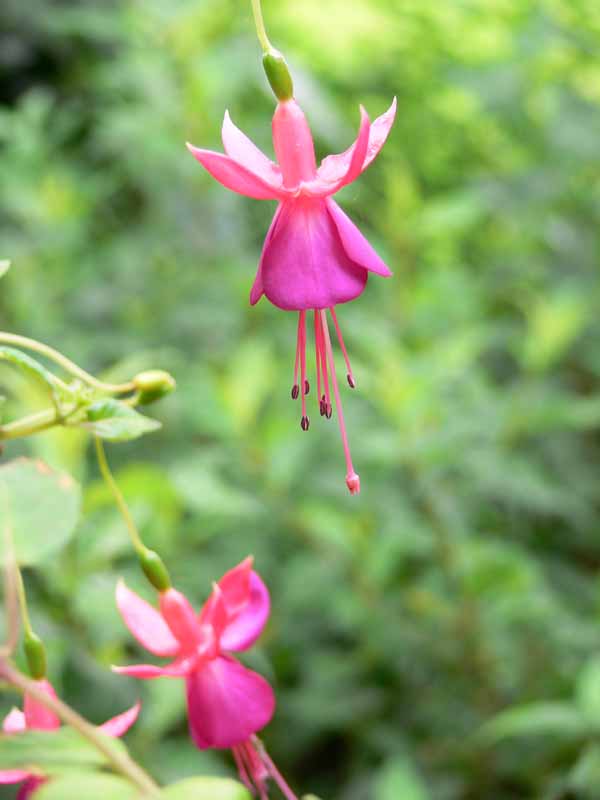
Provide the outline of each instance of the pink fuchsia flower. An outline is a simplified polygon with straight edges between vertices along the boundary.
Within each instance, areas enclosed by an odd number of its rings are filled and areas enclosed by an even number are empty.
[[[13,708],[3,721],[2,729],[5,734],[19,734],[26,730],[42,730],[51,731],[59,728],[61,723],[59,719],[55,714],[29,695],[25,694],[23,711]],[[0,784],[11,784],[24,782],[17,796],[17,800],[27,800],[41,784],[45,782],[46,777],[19,770],[5,770],[0,772]],[[140,704],[139,702],[130,709],[102,724],[98,729],[110,737],[120,737],[133,725],[139,715]],[[43,679],[36,681],[38,688],[52,698],[56,698],[56,692],[48,680]]]
[[[243,666],[230,654],[249,649],[260,636],[270,612],[270,600],[268,590],[259,576],[252,568],[253,560],[249,556],[214,584],[212,593],[198,614],[183,595],[172,587],[159,594],[159,611],[127,588],[123,582],[118,583],[116,595],[117,605],[126,625],[138,641],[154,655],[174,659],[163,667],[146,664],[112,668],[117,672],[139,678],[177,677],[185,679],[190,734],[198,749],[232,749],[243,780],[252,781],[263,798],[266,776],[279,777],[261,757],[253,744],[254,734],[268,724],[274,714],[275,702],[273,690],[263,677]]]
[[[264,295],[278,308],[299,312],[292,398],[302,397],[301,428],[308,431],[310,423],[305,400],[310,388],[306,376],[306,311],[314,311],[317,389],[320,414],[328,418],[332,415],[331,389],[335,398],[347,470],[346,481],[351,494],[360,492],[360,480],[353,467],[344,421],[327,320],[329,310],[346,364],[348,384],[354,389],[355,382],[334,306],[356,299],[365,289],[369,271],[387,278],[392,273],[362,234],[332,198],[336,192],[356,179],[371,163],[384,145],[395,117],[396,102],[371,124],[366,112],[361,106],[361,122],[356,142],[343,153],[326,157],[317,169],[313,142],[309,126],[299,105],[293,98],[278,102],[272,124],[274,148],[278,163],[271,161],[235,126],[226,111],[222,131],[225,155],[187,145],[194,156],[216,180],[235,192],[257,199],[277,200],[279,204],[267,235],[250,298],[253,305]]]

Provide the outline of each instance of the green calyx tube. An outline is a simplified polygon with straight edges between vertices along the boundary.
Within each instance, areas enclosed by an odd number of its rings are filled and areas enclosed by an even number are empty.
[[[160,592],[165,591],[171,587],[171,582],[169,574],[161,558],[156,552],[146,548],[138,554],[140,565],[149,582]]]
[[[24,642],[24,649],[30,675],[33,679],[38,680],[45,678],[47,671],[47,662],[45,646],[40,638],[34,632],[30,631],[25,633]]]

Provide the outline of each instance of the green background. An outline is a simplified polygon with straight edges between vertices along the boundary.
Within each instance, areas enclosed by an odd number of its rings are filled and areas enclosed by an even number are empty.
[[[347,495],[337,424],[319,418],[311,395],[312,429],[300,431],[298,405],[290,400],[296,319],[263,301],[250,309],[247,296],[274,204],[233,195],[213,181],[185,150],[184,141],[219,150],[223,110],[269,154],[273,100],[266,88],[247,1],[145,0],[141,2],[1,0],[0,34],[0,257],[11,257],[14,266],[0,286],[2,328],[45,340],[96,373],[118,363],[122,378],[150,365],[171,370],[179,390],[152,410],[165,427],[135,443],[109,446],[109,456],[145,538],[163,554],[178,585],[199,605],[221,573],[251,552],[272,593],[273,615],[259,646],[245,660],[273,682],[279,709],[263,740],[294,788],[336,800],[451,800],[600,798],[600,488],[600,60],[600,6],[596,0],[264,0],[271,39],[288,57],[320,157],[347,148],[357,128],[361,102],[374,119],[398,96],[398,118],[381,156],[360,180],[340,192],[339,201],[391,266],[393,279],[372,278],[362,298],[338,310],[359,388],[342,392],[355,461],[364,489],[358,498]],[[118,617],[112,596],[119,575],[150,598],[133,562],[123,525],[99,479],[87,436],[67,430],[9,445],[2,458],[35,453],[84,482],[84,513],[75,542],[42,571],[26,571],[36,627],[49,645],[52,681],[71,704],[98,723],[142,696],[144,712],[128,739],[134,754],[163,781],[203,772],[234,774],[229,754],[197,752],[187,737],[181,684],[167,680],[142,684],[110,674],[108,665],[144,659]],[[10,418],[43,403],[37,391],[7,368],[0,375]]]

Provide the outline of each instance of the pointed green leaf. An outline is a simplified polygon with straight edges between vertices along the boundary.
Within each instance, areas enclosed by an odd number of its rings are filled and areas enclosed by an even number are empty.
[[[23,458],[19,458],[0,467],[0,535],[4,536],[6,525],[12,535],[17,561],[22,565],[37,564],[54,555],[68,542],[75,530],[79,516],[81,497],[79,485],[67,474],[55,471],[42,461]],[[3,543],[0,552],[5,549]]]
[[[100,774],[92,772],[87,772],[79,774],[71,774],[51,779],[35,792],[35,800],[137,800],[140,796],[138,791],[126,780],[117,776]]]
[[[59,388],[56,377],[40,363],[30,356],[14,348],[4,346],[0,348],[0,361],[4,361],[12,364],[18,368],[28,376],[42,384],[45,388],[49,388],[53,393]]]
[[[79,424],[101,438],[111,441],[125,441],[135,439],[145,434],[159,429],[162,425],[157,421],[144,416],[126,404],[112,398],[107,398],[99,401],[90,406],[87,411],[87,421]]]
[[[76,770],[80,773],[88,768],[101,767],[106,764],[106,757],[95,747],[74,730],[68,727],[63,727],[52,731],[28,730],[22,733],[8,735],[0,733],[0,770],[15,769],[47,774],[59,774],[70,771]],[[119,740],[102,735],[106,745],[117,751],[124,751],[124,746]]]
[[[540,702],[515,707],[502,712],[485,724],[480,730],[480,738],[487,743],[492,743],[511,738],[525,736],[553,736],[563,739],[575,739],[588,732],[588,725],[583,715],[578,708],[571,704],[558,702]]]
[[[162,794],[164,800],[251,800],[250,794],[243,785],[233,780],[213,777],[196,777],[181,781],[163,789]]]

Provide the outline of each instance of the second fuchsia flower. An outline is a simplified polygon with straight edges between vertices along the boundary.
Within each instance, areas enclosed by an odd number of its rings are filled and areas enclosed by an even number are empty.
[[[2,725],[2,729],[5,734],[19,734],[26,730],[41,730],[50,731],[58,729],[61,723],[56,715],[32,697],[26,694],[24,700],[24,711],[14,708],[5,718]],[[8,784],[23,783],[17,796],[17,800],[27,800],[46,780],[45,776],[36,775],[20,770],[2,770],[0,774],[0,784]],[[136,703],[133,707],[99,726],[99,730],[109,736],[120,737],[133,725],[137,718],[140,710],[140,704]],[[54,689],[48,680],[42,679],[36,682],[39,688],[50,697],[57,697]]]
[[[251,790],[257,789],[261,798],[267,798],[265,784],[267,777],[273,777],[290,800],[295,797],[266,754],[254,734],[268,724],[274,714],[275,700],[273,690],[264,678],[241,664],[230,653],[249,649],[260,636],[270,612],[269,590],[253,569],[250,556],[223,576],[200,611],[196,614],[186,597],[172,587],[161,592],[158,611],[122,583],[118,584],[116,597],[119,610],[129,630],[144,647],[155,655],[174,659],[163,667],[146,664],[112,668],[117,672],[139,678],[177,677],[185,680],[190,734],[199,749],[213,748],[232,749],[241,777]]]
[[[225,155],[187,145],[194,156],[216,180],[235,192],[257,199],[277,200],[279,204],[267,235],[250,298],[253,305],[264,295],[278,308],[299,312],[292,398],[302,397],[301,428],[307,431],[310,423],[305,398],[310,388],[306,376],[306,311],[314,310],[317,390],[320,414],[328,418],[332,415],[332,392],[335,399],[347,468],[346,481],[351,494],[360,492],[360,482],[352,463],[336,374],[326,311],[330,312],[346,365],[348,383],[354,389],[355,382],[334,306],[353,300],[364,291],[369,271],[387,278],[392,273],[358,229],[331,197],[358,177],[371,163],[384,145],[395,117],[396,102],[371,124],[366,112],[361,106],[361,122],[356,142],[343,153],[326,157],[317,169],[313,140],[307,121],[299,105],[291,96],[278,102],[272,125],[274,147],[278,164],[271,161],[235,126],[226,111],[222,131]]]

